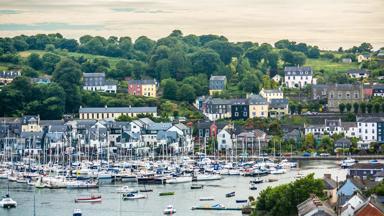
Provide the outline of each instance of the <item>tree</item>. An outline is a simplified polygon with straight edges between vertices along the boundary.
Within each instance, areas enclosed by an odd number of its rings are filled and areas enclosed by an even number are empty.
[[[172,79],[166,79],[161,82],[161,86],[163,87],[163,96],[165,99],[176,100],[177,98],[177,89],[178,89],[176,80]]]
[[[195,91],[192,85],[188,84],[184,84],[178,89],[177,93],[178,99],[182,101],[186,101],[190,103],[194,101],[196,96]]]
[[[81,93],[80,89],[81,81],[81,76],[82,74],[80,69],[80,65],[70,59],[65,58],[61,60],[57,65],[55,70],[53,73],[53,80],[57,83],[64,89],[65,93],[65,111],[68,113],[73,113],[77,112],[81,102]]]
[[[215,41],[211,41],[205,44],[205,47],[212,49],[220,55],[220,59],[224,62],[222,63],[226,64],[226,65],[230,63],[233,57],[239,57],[242,52],[242,49],[232,43],[226,41],[218,40],[213,40]]]
[[[346,107],[347,112],[351,112],[352,106],[349,102],[348,104],[347,102]]]
[[[242,88],[245,92],[254,93],[258,93],[259,91],[260,86],[260,82],[256,74],[252,73],[247,73],[241,81],[240,84],[241,90]]]
[[[295,114],[296,110],[296,105],[292,103],[293,104],[289,104],[289,108],[291,112],[291,114]]]
[[[370,51],[374,48],[373,47],[370,43],[368,43],[365,42],[361,44],[358,48],[358,52],[362,53],[363,52],[372,52]]]
[[[287,49],[283,49],[285,50],[281,50],[280,53],[281,58],[286,64],[291,65],[304,65],[305,61],[306,61],[306,57],[303,53],[299,52],[293,52]]]
[[[303,106],[300,102],[297,107],[297,111],[299,115],[300,114],[302,113]]]
[[[53,74],[52,73],[54,70],[56,65],[60,60],[61,59],[60,56],[51,53],[47,53],[42,56],[43,65],[43,70],[49,74]]]
[[[361,101],[360,106],[361,113],[366,113],[366,107],[367,109],[366,103],[362,102]]]
[[[190,56],[190,60],[192,65],[192,69],[194,73],[194,74],[203,73],[208,74],[206,75],[211,76],[213,74],[220,74],[222,66],[222,62],[221,62],[219,54],[210,49],[202,49],[196,52],[195,52]]]
[[[367,111],[368,113],[372,113],[373,105],[372,103],[368,103],[367,106]]]
[[[374,103],[374,111],[375,113],[379,113],[380,111],[380,104],[378,103]]]
[[[320,56],[320,51],[318,47],[316,45],[315,47],[311,47],[308,52],[308,57],[311,58],[319,58]]]
[[[155,44],[155,41],[154,41],[150,39],[145,36],[141,36],[137,38],[134,44],[134,49],[141,51],[147,54],[151,51]]]
[[[353,105],[355,115],[356,114],[359,112],[359,104],[355,102]]]
[[[342,103],[340,104],[339,105],[339,109],[340,113],[344,113],[346,106],[346,105]]]
[[[305,135],[304,142],[303,141],[304,146],[302,146],[306,149],[314,149],[315,147],[315,139],[312,133],[308,133],[310,134]]]
[[[29,55],[27,59],[28,65],[33,68],[33,69],[38,70],[42,69],[43,64],[42,60],[41,60],[39,55],[35,53],[33,53]]]

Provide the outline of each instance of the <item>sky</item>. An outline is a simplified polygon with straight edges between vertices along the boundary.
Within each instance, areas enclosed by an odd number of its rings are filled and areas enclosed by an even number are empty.
[[[366,42],[373,44],[376,49],[384,46],[384,0],[369,0],[365,1],[357,0],[0,0],[0,37],[16,36],[21,34],[52,33],[58,32],[69,38],[78,38],[85,34],[105,36],[129,36],[134,39],[142,35],[155,39],[167,36],[173,29],[180,29],[185,34],[216,34],[223,35],[231,41],[248,41],[273,43],[278,40],[285,39],[316,45],[323,49],[336,49],[341,46],[347,48]]]

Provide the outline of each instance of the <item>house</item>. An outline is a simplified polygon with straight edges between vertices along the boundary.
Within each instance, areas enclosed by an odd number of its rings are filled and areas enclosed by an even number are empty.
[[[285,67],[284,72],[285,73],[284,80],[285,84],[287,88],[302,88],[310,84],[316,84],[316,80],[313,76],[313,72],[311,67],[304,67],[294,66],[292,67]]]
[[[280,118],[281,117],[285,115],[288,115],[288,99],[271,99],[269,105],[268,116],[273,118],[274,117]]]
[[[117,91],[117,81],[111,80],[106,80],[105,77],[105,73],[83,73],[83,89],[85,90],[92,91],[96,91],[112,93],[116,93]]]
[[[347,200],[347,202],[342,205],[340,211],[340,216],[353,216],[357,208],[361,206],[364,202],[365,204],[366,199],[360,192],[356,192],[351,198]]]
[[[263,131],[258,129],[254,129],[254,130],[240,132],[239,130],[235,140],[236,142],[236,148],[244,150],[245,149],[250,150],[250,152],[256,152],[262,149],[266,146],[268,142],[268,138],[266,133]]]
[[[371,98],[373,95],[373,86],[370,84],[363,84],[363,90],[364,98]]]
[[[231,111],[232,101],[227,99],[215,98],[208,97],[205,101],[204,101],[202,110],[204,115],[210,120],[213,121],[220,119],[229,118],[231,117]]]
[[[259,93],[261,97],[265,98],[269,103],[270,103],[272,99],[284,99],[284,94],[282,90],[278,89],[266,89],[262,88]]]
[[[0,72],[0,83],[6,85],[10,83],[17,77],[21,76],[21,71],[19,70],[12,70],[8,71],[4,71]]]
[[[384,171],[384,164],[378,163],[372,164],[374,163],[357,163],[350,167],[348,171],[348,175],[352,177],[358,177],[364,179],[369,178],[373,178],[376,173]]]
[[[324,202],[319,199],[316,195],[312,194],[311,194],[309,198],[298,205],[297,206],[298,212],[298,216],[336,216],[336,214],[330,206],[329,206]]]
[[[282,80],[282,76],[281,76],[278,74],[276,74],[276,75],[272,77],[272,80],[277,83],[280,84]]]
[[[362,63],[361,62],[370,60],[370,54],[368,53],[364,54],[359,54],[357,57],[357,59],[358,63]]]
[[[314,85],[312,89],[312,100],[326,100],[328,109],[330,111],[339,111],[339,105],[343,103],[344,104],[350,103],[350,104],[363,102],[364,98],[363,87],[361,84],[330,84],[326,85]]]
[[[212,95],[216,93],[220,93],[225,89],[227,80],[226,77],[227,76],[211,76],[209,82],[209,94]]]
[[[382,122],[383,119],[379,117],[358,117],[357,120],[357,124],[358,128],[359,136],[362,142],[361,142],[363,146],[364,149],[368,149],[371,142],[375,142],[377,139],[377,122]]]
[[[361,79],[368,78],[370,74],[368,70],[364,69],[351,69],[346,72],[348,76],[352,77],[350,78]]]
[[[157,107],[110,107],[104,106],[106,107],[80,107],[79,112],[79,118],[82,119],[94,119],[98,120],[107,119],[112,118],[110,119],[115,119],[121,116],[121,115],[125,115],[131,117],[136,117],[139,115],[150,115],[156,117],[157,115]]]
[[[372,89],[372,96],[379,97],[384,97],[384,85],[374,85]]]
[[[208,138],[209,137],[216,137],[216,134],[222,130],[228,123],[225,121],[220,121],[218,122],[206,120],[202,120],[197,122],[196,127],[198,134],[197,138],[199,139],[199,143],[200,142],[204,139]]]
[[[336,140],[334,144],[335,153],[337,150],[338,149],[348,149],[352,146],[352,142],[348,139],[346,138],[341,138],[337,140]]]
[[[51,83],[51,77],[49,76],[43,76],[45,77],[31,78],[31,82],[37,84],[41,84],[45,85]]]
[[[256,118],[254,117],[261,118],[266,118],[268,117],[268,113],[269,105],[266,99],[259,95],[251,95],[248,97],[249,109],[249,117],[252,118]]]
[[[323,180],[324,184],[324,192],[326,195],[328,199],[328,202],[332,205],[336,204],[337,200],[337,193],[338,183],[333,179],[332,178],[331,174],[324,174]]]
[[[24,132],[41,132],[42,130],[42,128],[40,126],[40,116],[38,115],[26,115],[21,118],[21,131]]]
[[[249,107],[247,99],[234,99],[232,100],[231,109],[231,116],[232,120],[238,120],[242,119],[244,120],[249,118]]]
[[[294,129],[290,131],[291,132],[284,133],[283,140],[287,142],[288,141],[292,140],[296,143],[299,143],[301,140],[303,136],[302,132],[298,129]]]
[[[365,186],[358,181],[352,178],[347,178],[342,185],[338,188],[337,192],[338,200],[338,205],[341,206],[345,204],[356,192],[360,192],[365,189]]]
[[[157,81],[155,80],[128,80],[128,94],[133,95],[143,96],[148,97],[156,97],[157,95]]]
[[[384,209],[382,205],[378,202],[374,196],[371,196],[368,200],[356,209],[354,213],[354,216],[384,216]]]
[[[225,150],[232,149],[233,149],[234,145],[234,138],[232,134],[232,131],[233,130],[224,128],[217,134],[217,139],[218,149],[219,151],[225,149]]]

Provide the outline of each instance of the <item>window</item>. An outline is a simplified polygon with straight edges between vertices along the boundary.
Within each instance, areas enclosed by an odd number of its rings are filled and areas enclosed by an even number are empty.
[[[239,113],[237,112],[235,112],[235,117],[238,117],[239,115]]]

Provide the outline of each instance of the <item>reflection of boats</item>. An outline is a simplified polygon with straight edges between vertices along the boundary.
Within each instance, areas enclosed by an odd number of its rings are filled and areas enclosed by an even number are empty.
[[[137,192],[137,190],[133,189],[128,186],[122,186],[122,187],[117,189],[116,192],[119,193],[130,193]]]
[[[139,193],[125,193],[124,195],[123,193],[122,199],[125,200],[129,200],[142,199],[146,198],[145,196]]]
[[[170,196],[175,194],[175,192],[161,192],[160,191],[159,196]]]
[[[258,184],[263,182],[263,179],[259,178],[255,178],[249,181],[251,182],[249,183],[254,184]]]
[[[82,213],[80,209],[74,209],[73,216],[82,216]]]
[[[76,181],[71,181],[67,182],[67,185],[66,185],[68,189],[85,189],[94,188],[98,188],[98,182],[96,181],[84,181],[74,180]]]
[[[4,208],[10,208],[17,207],[17,202],[12,199],[9,195],[10,194],[6,194],[2,199],[0,202],[0,206]]]
[[[168,205],[163,211],[164,214],[168,215],[176,213],[176,209],[174,209],[172,205]]]
[[[249,201],[247,200],[236,200],[236,203],[247,203]]]
[[[191,187],[191,189],[202,189],[203,187],[203,185],[197,184],[192,184]]]
[[[140,189],[139,192],[153,192],[153,189]]]
[[[91,197],[87,197],[77,198],[75,200],[76,203],[85,203],[100,202],[102,201],[102,199],[101,195],[92,195]]]
[[[214,197],[200,197],[199,200],[202,201],[213,201],[214,199]]]
[[[180,176],[178,177],[174,177],[170,179],[168,179],[167,178],[166,183],[171,184],[183,183],[187,183],[192,181],[192,176]]]
[[[269,177],[268,182],[275,182],[279,180],[274,178],[270,178]]]
[[[249,189],[252,190],[257,190],[256,184],[252,183],[249,185]]]
[[[235,196],[235,192],[229,192],[231,193],[227,193],[226,196],[227,197],[231,197]]]

